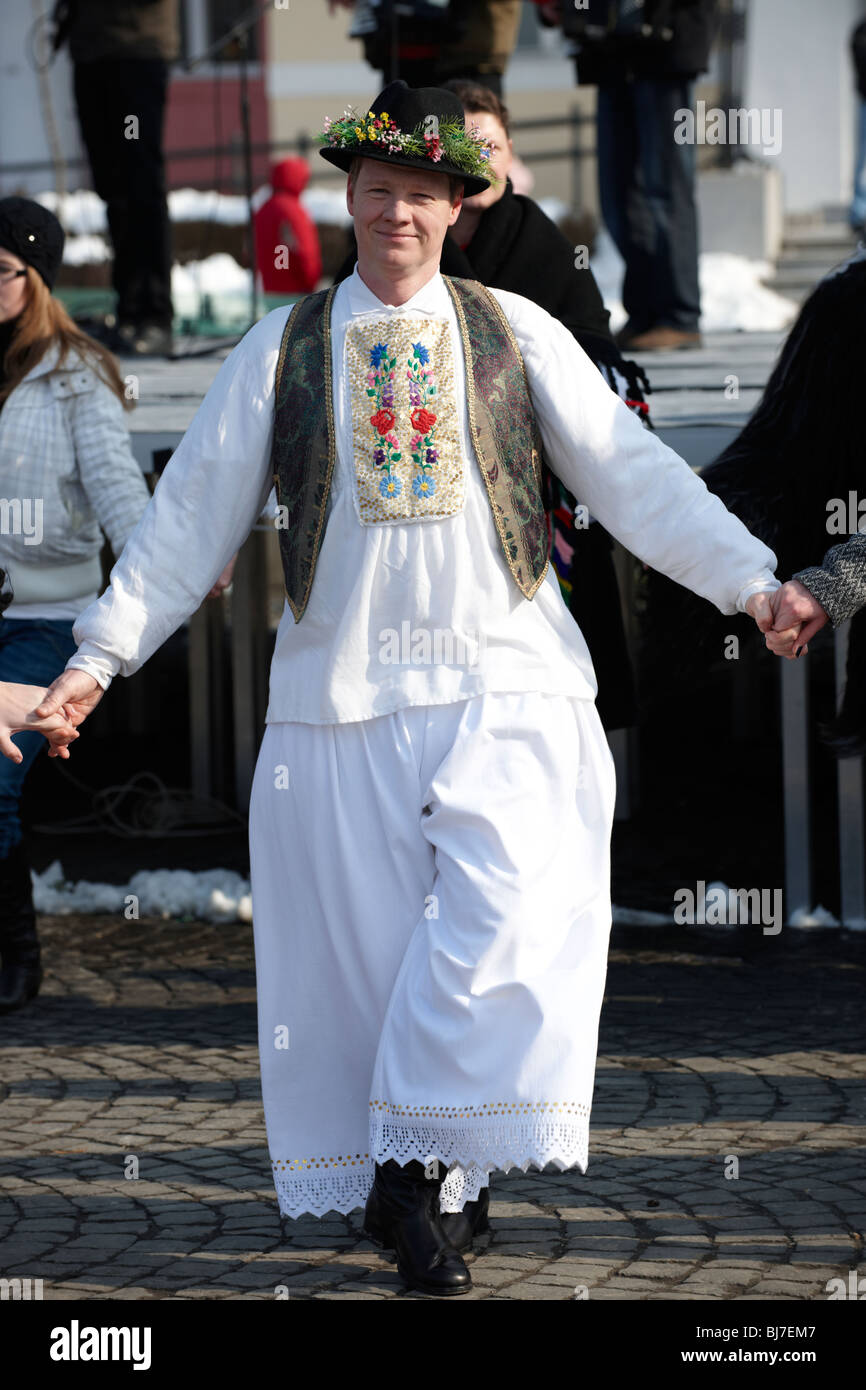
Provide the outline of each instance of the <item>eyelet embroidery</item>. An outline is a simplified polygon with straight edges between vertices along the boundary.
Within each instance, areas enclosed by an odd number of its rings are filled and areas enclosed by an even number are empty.
[[[589,1117],[590,1107],[582,1103],[570,1102],[539,1102],[535,1103],[507,1101],[486,1103],[480,1107],[470,1106],[455,1106],[439,1107],[435,1106],[405,1107],[381,1100],[370,1100],[370,1108],[381,1113],[426,1119],[433,1118],[455,1119],[460,1118],[485,1118],[491,1115],[540,1113],[548,1111],[559,1111]]]
[[[364,1162],[368,1162],[370,1157],[369,1153],[362,1154],[358,1153],[354,1155],[348,1154],[344,1156],[296,1159],[272,1159],[272,1167],[275,1173],[278,1172],[327,1167],[349,1167],[362,1166]]]

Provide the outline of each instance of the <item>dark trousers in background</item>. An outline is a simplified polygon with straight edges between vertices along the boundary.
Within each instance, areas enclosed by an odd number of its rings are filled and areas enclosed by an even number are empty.
[[[73,621],[61,620],[4,618],[0,623],[0,681],[48,687],[61,673],[78,646],[72,635]],[[34,731],[16,734],[13,741],[24,756],[22,762],[17,764],[0,755],[0,860],[5,859],[22,840],[22,830],[19,810],[25,779],[35,759],[49,745],[43,735]]]
[[[75,64],[74,89],[81,131],[90,163],[95,191],[107,205],[107,218],[114,254],[112,280],[117,296],[117,318],[122,324],[171,326],[171,242],[162,141],[164,113],[168,80],[168,65],[161,59],[115,59]],[[137,133],[129,118],[137,117]]]
[[[664,326],[690,332],[698,331],[700,310],[698,271],[697,217],[694,190],[696,155],[695,145],[675,143],[676,111],[693,107],[694,82],[688,78],[657,77],[599,85],[597,122],[600,199],[603,219],[626,264],[622,300],[629,318],[628,329],[637,333]]]

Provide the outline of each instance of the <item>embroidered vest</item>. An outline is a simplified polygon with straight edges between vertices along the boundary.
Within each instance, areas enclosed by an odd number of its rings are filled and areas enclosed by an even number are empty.
[[[467,368],[466,386],[470,431],[505,559],[521,592],[531,600],[546,575],[549,561],[549,539],[541,493],[543,454],[540,436],[531,403],[523,360],[512,330],[496,299],[480,282],[442,276],[455,307]],[[303,616],[312,586],[322,537],[336,452],[332,389],[330,316],[335,286],[300,300],[287,320],[276,368],[272,468],[278,505],[287,508],[278,531],[287,598],[296,622]]]

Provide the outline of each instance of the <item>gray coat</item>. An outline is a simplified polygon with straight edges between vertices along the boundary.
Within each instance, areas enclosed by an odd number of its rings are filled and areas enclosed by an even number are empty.
[[[826,553],[822,566],[810,567],[792,576],[803,584],[823,606],[835,628],[866,604],[866,534],[857,531],[847,542],[835,546]]]

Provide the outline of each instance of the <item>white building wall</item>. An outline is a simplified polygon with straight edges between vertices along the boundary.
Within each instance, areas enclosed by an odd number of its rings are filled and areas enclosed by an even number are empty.
[[[866,10],[862,0],[748,0],[744,105],[782,110],[782,152],[769,158],[783,174],[785,209],[789,212],[805,212],[850,201],[855,144],[857,96],[849,45],[851,31]]]
[[[0,0],[0,23],[2,27],[0,46],[0,183],[0,194],[7,196],[13,193],[28,195],[59,187],[60,180],[66,178],[68,189],[89,185],[89,170],[75,168],[68,170],[48,168],[24,174],[6,171],[8,165],[53,160],[52,139],[63,160],[79,157],[81,150],[72,86],[72,67],[65,48],[57,55],[41,81],[34,64],[34,45],[41,60],[45,54],[45,39],[39,44],[36,25],[40,15],[47,16],[52,8],[51,0]],[[54,135],[48,136],[52,123]]]

